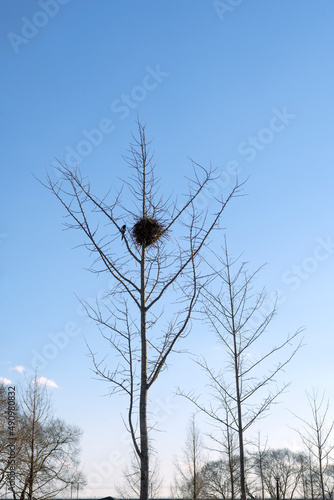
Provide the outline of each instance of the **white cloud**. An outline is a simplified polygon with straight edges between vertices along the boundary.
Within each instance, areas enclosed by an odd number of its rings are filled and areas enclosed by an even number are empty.
[[[21,373],[25,370],[24,366],[20,365],[18,365],[12,368],[9,369],[15,371],[16,371],[20,373]]]
[[[52,380],[45,377],[40,377],[36,379],[37,384],[40,385],[44,385],[48,387],[57,388],[59,388],[59,386]]]
[[[11,380],[8,379],[4,377],[0,377],[0,383],[1,383],[5,385],[10,385],[12,383]]]

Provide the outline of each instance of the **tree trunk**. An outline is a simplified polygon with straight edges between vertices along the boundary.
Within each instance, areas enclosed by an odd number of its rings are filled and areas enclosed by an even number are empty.
[[[139,416],[140,430],[140,456],[141,472],[140,495],[140,500],[148,500],[149,492],[149,457],[148,440],[147,417],[147,360],[146,315],[145,279],[145,246],[142,247],[141,270],[141,377],[140,400]]]
[[[262,500],[264,500],[265,487],[264,486],[263,469],[262,452],[260,452],[260,469],[261,487],[261,496]]]
[[[193,500],[197,500],[198,499],[197,490],[197,464],[196,455],[197,451],[196,440],[196,430],[194,424],[194,419],[193,421]]]
[[[320,480],[321,492],[322,500],[325,500],[325,492],[324,481],[323,466],[323,461],[321,453],[321,450],[319,450],[319,472]]]
[[[237,380],[236,379],[237,391],[237,397],[238,419],[238,428],[239,442],[240,464],[240,480],[241,496],[241,500],[246,500],[245,478],[244,455],[243,433],[242,422],[241,404],[240,397],[239,379],[236,374]]]
[[[310,481],[311,495],[311,499],[314,500],[314,490],[313,477],[313,473],[311,461],[311,457],[309,454],[309,469]]]
[[[229,468],[230,482],[231,486],[230,489],[231,499],[234,499],[235,477],[234,470],[234,466],[233,445],[233,436],[234,435],[230,434],[230,429],[231,428],[227,427],[227,438],[228,454]],[[227,489],[226,487],[225,495],[227,498],[228,494]]]
[[[230,284],[230,297],[231,301],[232,321],[233,334],[234,350],[234,362],[235,374],[236,396],[237,403],[238,423],[239,450],[240,458],[240,478],[241,500],[246,500],[245,476],[244,459],[243,429],[242,418],[241,397],[239,379],[239,363],[237,343],[236,335],[236,331],[234,321],[235,316],[234,311],[234,306],[233,302],[232,297],[233,292]]]

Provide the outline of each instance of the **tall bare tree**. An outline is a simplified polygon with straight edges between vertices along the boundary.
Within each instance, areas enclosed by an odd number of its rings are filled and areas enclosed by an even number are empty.
[[[332,438],[332,433],[334,426],[334,420],[328,417],[329,405],[329,400],[325,401],[325,392],[320,396],[317,389],[313,389],[311,393],[306,393],[311,413],[311,419],[307,420],[297,415],[295,415],[303,424],[303,428],[297,431],[310,457],[309,461],[310,465],[314,464],[313,470],[310,475],[313,481],[313,489],[317,483],[318,489],[317,495],[321,495],[321,499],[325,500],[326,490],[326,484],[325,477],[328,471],[330,471],[333,464],[333,459],[330,455],[334,448],[334,444]],[[318,479],[314,482],[314,475]]]
[[[85,246],[96,258],[91,270],[98,273],[108,273],[114,280],[115,286],[107,292],[110,302],[93,306],[84,304],[90,317],[96,321],[115,356],[109,364],[90,350],[96,373],[103,379],[110,382],[110,393],[124,393],[128,398],[127,427],[131,434],[133,445],[141,464],[141,481],[140,500],[147,500],[149,485],[149,455],[147,405],[149,391],[166,365],[167,359],[176,348],[177,343],[189,332],[191,317],[203,283],[199,269],[200,255],[212,232],[218,225],[227,203],[238,194],[241,185],[237,183],[227,195],[211,200],[217,204],[212,217],[196,208],[196,200],[214,178],[214,172],[194,163],[194,178],[189,185],[189,191],[182,205],[177,202],[173,203],[158,196],[158,185],[155,178],[155,167],[145,135],[145,127],[138,122],[139,134],[138,139],[134,138],[126,159],[133,173],[129,180],[124,182],[131,199],[123,202],[121,192],[117,192],[112,200],[107,196],[100,198],[92,194],[89,181],[83,177],[78,169],[71,169],[59,163],[59,179],[53,181],[49,176],[47,186],[66,210],[69,220],[67,227],[78,229],[86,236]],[[176,306],[169,320],[162,322],[163,302],[169,303],[169,308]],[[135,432],[137,417],[139,421],[139,433]],[[103,221],[110,226],[103,230]]]
[[[301,346],[301,342],[291,349],[293,343],[299,335],[301,330],[289,335],[283,340],[279,340],[275,346],[264,352],[258,346],[276,312],[275,304],[267,313],[265,290],[257,294],[252,293],[253,282],[260,269],[250,274],[246,272],[244,262],[234,270],[237,260],[230,259],[225,238],[224,257],[217,256],[218,266],[212,267],[221,285],[220,290],[205,287],[203,310],[211,327],[228,356],[228,363],[224,368],[217,371],[209,366],[205,358],[197,362],[208,375],[212,392],[212,400],[217,403],[204,404],[193,391],[187,394],[180,390],[180,394],[189,399],[216,422],[226,425],[237,432],[239,444],[241,500],[246,500],[244,433],[256,420],[264,415],[286,388],[288,384],[271,388],[277,376],[291,360]],[[228,404],[229,419],[226,418],[224,403]],[[284,355],[285,359],[280,362],[278,354]],[[286,355],[282,351],[286,348],[291,350]]]

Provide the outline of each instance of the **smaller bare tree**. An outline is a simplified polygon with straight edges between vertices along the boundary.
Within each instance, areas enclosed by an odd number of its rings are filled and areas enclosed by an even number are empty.
[[[37,497],[41,500],[51,500],[58,494],[71,487],[71,483],[75,483],[81,488],[85,483],[83,475],[79,468],[78,456],[79,452],[79,444],[82,432],[78,427],[66,424],[63,420],[53,417],[51,402],[46,387],[39,383],[37,376],[24,387],[21,387],[19,401],[20,414],[18,421],[20,440],[20,453],[17,460],[16,483],[13,493],[15,498],[32,500]]]
[[[254,451],[250,451],[248,452],[252,465],[253,473],[255,473],[256,478],[259,479],[261,495],[260,496],[261,499],[264,500],[265,496],[265,485],[264,481],[265,461],[266,456],[268,451],[267,444],[267,438],[263,445],[261,441],[261,436],[258,432],[258,436]]]
[[[301,469],[297,454],[286,448],[281,449],[268,449],[262,459],[262,480],[271,498],[276,500],[277,494],[277,480],[279,488],[280,497],[284,499],[292,499],[295,495],[301,476]],[[259,469],[256,470],[259,474]]]
[[[176,498],[182,497],[183,499],[192,500],[198,500],[202,498],[205,491],[205,484],[202,469],[205,464],[204,451],[204,447],[200,432],[195,420],[195,416],[192,416],[189,424],[182,462],[177,460],[176,465],[177,473],[175,479],[175,484],[172,490]]]
[[[332,462],[327,468],[324,475],[325,490],[330,498],[333,499],[334,497],[334,465]]]
[[[289,335],[264,353],[257,345],[264,335],[276,312],[276,303],[268,310],[264,307],[268,300],[264,289],[257,295],[252,293],[253,282],[261,268],[249,275],[246,271],[244,262],[234,272],[234,267],[238,260],[230,258],[225,237],[224,257],[215,256],[219,267],[214,266],[212,258],[210,265],[221,285],[220,290],[205,287],[203,309],[209,324],[227,353],[229,361],[226,368],[216,371],[210,367],[204,358],[198,362],[209,378],[212,391],[210,404],[202,403],[194,392],[186,393],[179,391],[181,395],[192,401],[197,407],[216,422],[229,427],[238,434],[239,446],[241,499],[246,500],[246,489],[244,433],[255,421],[264,416],[271,406],[284,391],[289,384],[284,383],[271,389],[276,380],[276,376],[282,372],[301,346],[301,340],[291,351],[291,346],[302,330]],[[286,348],[290,349],[283,361],[277,358]],[[228,402],[229,419],[227,420],[223,402]],[[216,400],[216,407],[211,403]]]
[[[295,414],[295,415],[303,424],[303,428],[297,431],[310,457],[314,457],[314,461],[310,459],[310,464],[315,464],[315,467],[311,474],[312,478],[316,474],[318,490],[317,496],[321,495],[322,500],[325,500],[326,493],[331,493],[326,491],[326,484],[325,477],[327,472],[332,464],[331,453],[334,448],[332,440],[332,433],[334,426],[334,419],[328,420],[329,400],[325,401],[325,392],[320,397],[317,389],[313,389],[311,393],[306,392],[307,397],[311,413],[311,419],[309,421]],[[312,485],[314,489],[315,484]]]
[[[298,497],[305,498],[312,500],[315,500],[316,497],[315,486],[317,483],[317,479],[314,470],[315,470],[314,463],[314,458],[307,452],[302,451],[296,454],[296,461],[298,462],[300,470],[300,480],[298,485],[297,494]]]
[[[220,499],[226,500],[231,498],[235,498],[234,493],[231,493],[232,489],[236,490],[235,481],[233,477],[233,483],[231,483],[230,470],[231,465],[229,461],[225,459],[221,459],[207,462],[201,471],[204,479],[205,486],[204,490],[205,494],[203,498],[213,500],[217,499],[222,500]]]

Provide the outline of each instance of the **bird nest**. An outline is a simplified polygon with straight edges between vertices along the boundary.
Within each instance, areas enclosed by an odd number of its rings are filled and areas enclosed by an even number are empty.
[[[156,219],[147,217],[143,217],[137,221],[132,230],[132,235],[137,244],[146,248],[147,247],[157,242],[164,233],[164,229],[162,225]]]

